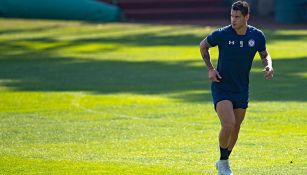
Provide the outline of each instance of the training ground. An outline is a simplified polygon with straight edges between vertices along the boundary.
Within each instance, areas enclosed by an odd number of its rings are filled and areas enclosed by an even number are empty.
[[[219,156],[218,141],[217,137],[220,126],[211,102],[210,85],[207,76],[207,72],[199,52],[199,42],[211,31],[228,23],[198,24],[108,23],[104,24],[71,21],[0,19],[0,165],[0,174],[54,174],[161,175],[186,175],[217,174],[214,165]],[[251,74],[250,105],[240,133],[240,137],[231,157],[234,174],[249,175],[261,174],[272,175],[278,174],[299,175],[307,174],[307,92],[307,29],[251,23],[265,32],[267,40],[267,48],[272,57],[276,75],[272,81],[264,81],[260,57],[256,55]],[[216,66],[217,48],[212,48],[211,52],[213,61]]]

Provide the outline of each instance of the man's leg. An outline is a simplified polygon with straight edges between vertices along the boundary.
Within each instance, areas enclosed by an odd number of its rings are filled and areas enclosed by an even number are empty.
[[[231,171],[228,159],[229,155],[228,149],[232,132],[233,132],[235,124],[235,115],[233,109],[233,105],[231,101],[227,100],[223,100],[223,101],[218,102],[216,106],[216,110],[220,120],[222,126],[220,132],[219,137],[220,151],[221,155],[220,160],[219,159],[216,163],[216,167],[219,175],[232,175],[232,171]]]
[[[238,138],[239,133],[241,124],[243,121],[246,113],[246,109],[238,108],[239,109],[234,109],[235,121],[234,129],[233,130],[231,134],[228,146],[229,153],[230,153],[235,145]]]

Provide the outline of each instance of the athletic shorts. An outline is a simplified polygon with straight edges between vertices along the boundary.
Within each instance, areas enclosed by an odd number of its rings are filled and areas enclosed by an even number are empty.
[[[218,102],[225,100],[227,100],[231,101],[233,105],[233,109],[236,109],[240,108],[244,109],[248,108],[248,103],[249,99],[248,90],[247,92],[243,92],[237,93],[225,91],[218,89],[213,86],[211,88],[214,105],[215,110],[216,110],[216,106]]]

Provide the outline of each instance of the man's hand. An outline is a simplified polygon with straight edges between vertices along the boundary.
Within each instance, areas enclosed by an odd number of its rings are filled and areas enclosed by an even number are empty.
[[[264,71],[263,69],[265,79],[268,80],[272,79],[273,77],[274,71],[272,65],[272,60],[268,52],[265,50],[266,51],[259,52],[262,62],[262,63],[264,67]]]
[[[208,74],[210,80],[214,82],[220,82],[220,78],[221,80],[222,78],[217,70],[213,69],[209,69]]]
[[[273,77],[274,71],[272,67],[268,66],[266,67],[265,67],[264,71],[263,69],[265,79],[267,80],[271,80]]]

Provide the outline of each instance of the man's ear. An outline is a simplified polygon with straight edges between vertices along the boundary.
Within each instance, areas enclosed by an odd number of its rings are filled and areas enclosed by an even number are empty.
[[[245,17],[245,20],[248,21],[250,16],[248,13]]]

